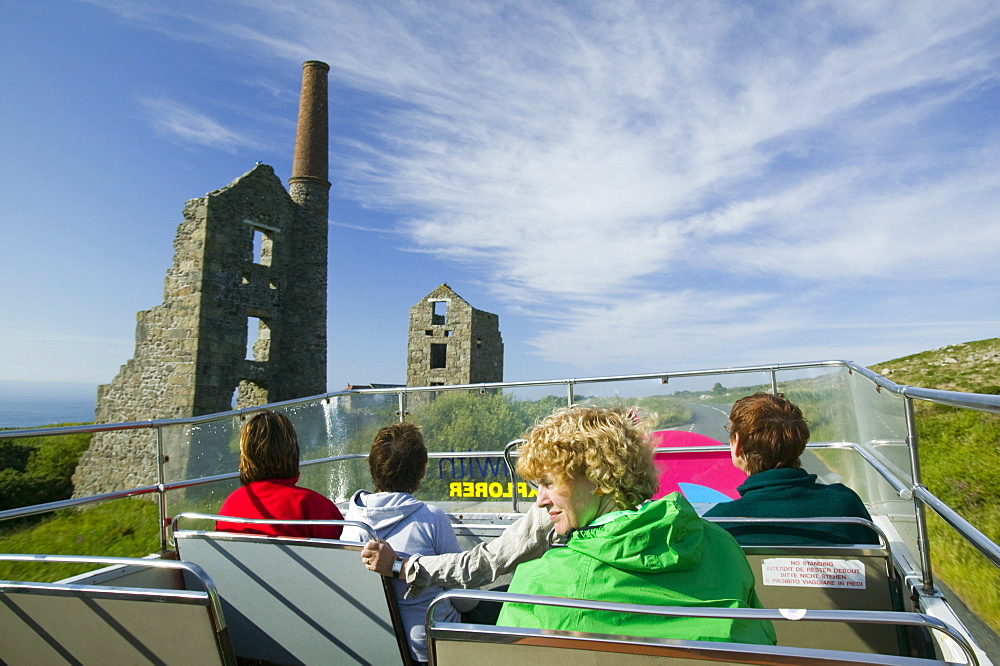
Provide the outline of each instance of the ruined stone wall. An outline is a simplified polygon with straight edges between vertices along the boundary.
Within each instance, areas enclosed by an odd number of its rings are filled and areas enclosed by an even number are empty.
[[[469,383],[495,382],[503,381],[503,344],[499,327],[498,315],[473,308],[471,314],[471,335],[469,343]]]
[[[138,315],[136,352],[110,384],[99,387],[96,422],[106,423],[189,417],[262,404],[279,399],[325,392],[325,339],[298,340],[296,322],[285,322],[284,312],[297,311],[300,299],[326,301],[324,288],[307,295],[284,288],[295,280],[301,265],[296,259],[297,207],[268,165],[260,165],[228,186],[186,203],[183,221],[176,234],[174,263],[166,274],[163,304]],[[86,495],[155,482],[155,438],[150,431],[124,431],[96,434],[73,479],[77,495]],[[298,366],[316,363],[322,370],[324,378],[310,386],[286,387],[282,385],[281,349],[290,348],[283,356],[298,359]],[[254,328],[258,339],[249,355],[246,346]]]
[[[447,385],[503,381],[503,349],[497,315],[475,309],[446,285],[442,284],[411,308],[408,335],[407,386]]]
[[[166,276],[163,304],[138,315],[135,353],[110,384],[99,387],[95,419],[99,424],[190,417],[326,393],[326,290],[327,286],[328,172],[327,64],[308,60],[303,66],[303,85],[290,194],[269,166],[261,164],[223,188],[188,202],[174,242],[174,261]],[[154,431],[121,431],[96,434],[73,475],[75,497],[156,483],[156,443]],[[186,460],[211,459],[213,452],[192,451],[185,441],[172,441],[170,468],[191,477],[225,470],[190,469]],[[231,457],[228,451],[215,457],[220,460]]]

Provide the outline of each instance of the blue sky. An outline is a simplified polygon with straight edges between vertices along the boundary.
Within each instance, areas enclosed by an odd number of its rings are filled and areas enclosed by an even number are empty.
[[[136,312],[159,305],[184,202],[224,186],[262,161],[288,182],[302,61],[315,58],[331,64],[329,389],[350,383],[404,382],[408,308],[444,281],[475,307],[500,314],[509,381],[843,358],[869,364],[944,345],[1000,335],[997,263],[1000,241],[1000,3],[955,1],[762,3],[698,2],[248,1],[0,0],[0,216],[5,253],[0,266],[0,379],[107,383],[133,354]]]

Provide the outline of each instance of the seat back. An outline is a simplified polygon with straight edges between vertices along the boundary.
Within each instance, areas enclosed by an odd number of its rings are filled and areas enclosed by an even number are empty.
[[[904,609],[898,578],[895,571],[887,537],[873,522],[856,517],[762,518],[719,517],[709,519],[714,522],[766,530],[771,524],[799,526],[806,530],[819,531],[833,523],[865,526],[878,540],[878,545],[833,546],[829,545],[742,545],[755,577],[757,594],[764,607],[794,609],[897,611]],[[872,624],[817,627],[814,623],[778,623],[775,628],[779,645],[802,646],[898,655],[909,654],[906,632],[896,627]]]
[[[365,569],[359,556],[364,544],[339,541],[239,534],[235,533],[174,530],[177,553],[183,561],[197,563],[215,579],[238,657],[288,664],[367,663],[374,664],[409,663],[409,650],[402,632],[396,602],[388,580]],[[227,516],[226,521],[239,522]]]
[[[793,609],[893,611],[902,609],[899,586],[888,553],[880,549],[846,548],[784,548],[744,547],[755,577],[757,593],[763,607]],[[868,624],[854,625],[847,624],[819,627],[807,621],[775,625],[779,645],[806,646],[888,654],[907,654],[905,634],[893,626]]]
[[[0,663],[11,665],[49,663],[100,664],[116,663],[199,664],[235,664],[236,660],[211,579],[198,567],[178,562],[146,559],[45,555],[0,555],[0,560],[109,564],[141,570],[179,569],[192,584],[190,590],[137,587],[136,579],[128,583],[132,586],[0,581]]]
[[[479,666],[508,666],[513,663],[543,663],[547,666],[575,666],[610,663],[620,666],[644,664],[774,664],[814,666],[885,664],[900,666],[927,666],[953,663],[936,660],[809,647],[771,646],[705,641],[695,641],[440,622],[434,620],[433,607],[445,599],[471,599],[561,606],[606,612],[641,613],[669,617],[686,616],[789,620],[786,614],[779,610],[660,607],[469,590],[452,590],[439,595],[428,610],[428,649],[431,664],[442,666],[475,664]],[[972,648],[956,630],[931,617],[912,613],[886,613],[863,611],[806,611],[803,618],[827,624],[847,621],[857,623],[897,623],[940,631],[959,643],[969,663],[975,663]]]

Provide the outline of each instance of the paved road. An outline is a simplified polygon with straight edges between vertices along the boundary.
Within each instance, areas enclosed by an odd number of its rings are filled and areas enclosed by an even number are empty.
[[[703,403],[683,403],[692,411],[692,420],[688,423],[671,429],[692,432],[710,437],[724,443],[728,441],[728,436],[724,428],[728,421],[728,415],[732,405],[725,404]]]

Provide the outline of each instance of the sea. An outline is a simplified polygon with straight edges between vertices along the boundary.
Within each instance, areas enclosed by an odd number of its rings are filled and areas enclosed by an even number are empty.
[[[35,381],[20,381],[0,380],[0,428],[25,428],[70,423],[93,423],[96,404],[97,385],[89,383],[70,383]]]

